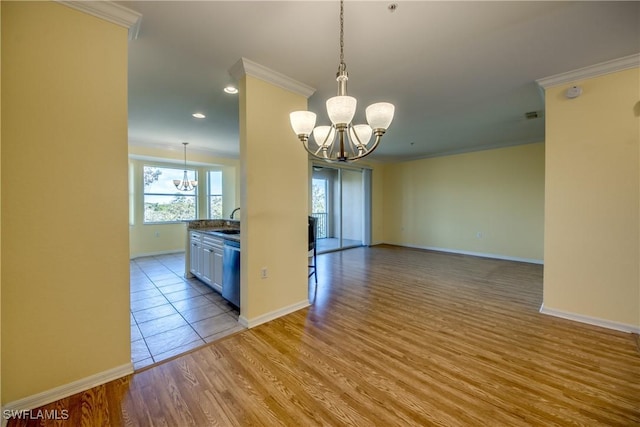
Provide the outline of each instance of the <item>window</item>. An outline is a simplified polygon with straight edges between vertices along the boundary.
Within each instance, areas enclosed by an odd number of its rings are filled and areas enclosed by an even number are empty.
[[[223,214],[222,209],[222,171],[208,171],[208,185],[209,193],[208,197],[209,205],[209,218],[214,219],[218,218],[222,218]]]
[[[312,216],[317,219],[317,239],[328,237],[328,193],[329,195],[328,186],[328,180],[323,178],[312,178]]]
[[[144,223],[173,222],[196,219],[196,189],[187,192],[179,191],[174,186],[173,179],[182,180],[184,173],[183,169],[178,169],[163,167],[158,167],[145,165],[143,169],[144,193]],[[196,171],[192,170],[186,170],[190,179],[197,179]]]

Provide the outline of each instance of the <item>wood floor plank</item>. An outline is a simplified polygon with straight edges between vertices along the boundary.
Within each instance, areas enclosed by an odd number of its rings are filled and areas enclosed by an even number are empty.
[[[566,426],[640,426],[640,354],[637,336],[540,314],[543,266],[388,246],[376,246],[323,255],[318,258],[318,288],[314,306],[229,337],[165,363],[53,403],[41,409],[68,409],[70,417],[67,421],[10,421],[9,426],[348,426]]]

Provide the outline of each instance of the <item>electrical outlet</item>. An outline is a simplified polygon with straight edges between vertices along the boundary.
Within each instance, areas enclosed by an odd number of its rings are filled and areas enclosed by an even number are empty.
[[[155,232],[155,236],[156,238],[160,237],[160,232]]]
[[[268,271],[266,267],[263,267],[261,270],[261,277],[262,279],[266,279],[268,276]]]
[[[482,232],[478,232],[477,231],[476,236],[478,239],[482,239],[483,238],[483,234]]]

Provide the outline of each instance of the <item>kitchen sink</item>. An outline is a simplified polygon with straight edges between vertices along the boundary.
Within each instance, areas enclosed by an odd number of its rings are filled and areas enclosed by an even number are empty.
[[[226,234],[240,234],[240,230],[238,229],[222,229],[220,230],[215,230],[216,232]]]

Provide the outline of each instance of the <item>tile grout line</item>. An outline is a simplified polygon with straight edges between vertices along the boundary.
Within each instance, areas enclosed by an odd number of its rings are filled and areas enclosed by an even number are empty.
[[[198,322],[217,317],[228,316],[237,322],[235,316],[228,314],[233,310],[226,304],[223,306],[220,302],[208,297],[210,295],[215,295],[214,290],[210,289],[204,284],[201,285],[208,291],[202,294],[202,288],[194,286],[193,282],[183,277],[160,258],[153,257],[153,260],[169,271],[180,280],[176,284],[186,284],[186,289],[194,290],[198,295],[176,301],[172,301],[166,296],[172,292],[165,293],[162,288],[172,286],[172,284],[162,287],[158,286],[154,280],[144,268],[134,260],[135,266],[144,276],[148,280],[155,290],[159,292],[176,313],[182,318],[198,338],[197,340],[167,350],[160,353],[154,354],[148,344],[147,339],[156,335],[183,327],[183,325],[151,335],[145,335],[140,327],[140,323],[131,309],[130,312],[133,317],[150,357],[142,360],[152,359],[151,365],[165,359],[156,359],[161,355],[172,351],[181,347],[189,347],[194,344],[193,349],[207,343],[206,338],[222,334],[227,331],[233,330],[235,326],[230,327],[225,329],[203,337],[196,329],[193,325]],[[186,319],[183,312],[189,310],[181,310],[173,304],[197,297],[202,297],[222,311],[218,314],[191,322]],[[173,315],[169,314],[142,323],[149,322]],[[159,306],[145,308],[137,311],[149,310]],[[150,365],[146,364],[137,368],[137,370]],[[198,308],[197,306],[189,309],[190,310]],[[130,279],[130,291],[131,289],[131,277]],[[180,290],[173,292],[182,292]]]
[[[177,308],[174,304],[174,302],[180,302],[178,301],[170,301],[166,296],[162,289],[156,285],[155,281],[150,277],[144,273],[152,283],[168,302],[171,306],[180,316],[187,324],[190,328],[199,338],[202,344],[206,343],[203,338],[193,326],[184,316],[181,310]],[[182,283],[186,283],[189,287],[189,289],[194,289],[189,283],[182,278],[176,273],[165,265],[162,261],[158,260],[160,263],[174,273],[180,279]],[[174,348],[166,350],[166,351],[161,353],[155,354],[149,348],[149,353],[151,354],[151,358],[155,361],[156,356],[163,353],[170,351],[181,346],[179,346]],[[196,290],[200,296],[205,296],[198,290]],[[185,300],[190,299],[190,298],[185,298]],[[141,334],[144,336],[141,330]],[[179,301],[184,301],[183,299]],[[184,345],[191,344],[189,343]],[[197,297],[192,297],[193,298]]]
[[[137,319],[135,317],[131,311],[131,315],[133,316],[135,323],[136,329],[137,327],[141,337],[141,339],[144,343],[150,356],[151,359],[152,357],[151,351],[142,332],[139,327]],[[136,362],[132,359],[132,363],[135,365]],[[146,360],[147,358],[143,359],[141,360]],[[134,342],[136,341],[132,341],[132,343]]]
[[[135,321],[143,341],[148,352],[151,357],[143,359],[144,360],[151,359],[152,363],[139,367],[141,368],[147,366],[155,362],[154,356],[147,342],[147,338],[140,328],[139,323],[132,310],[131,309],[131,302],[130,304],[130,311]],[[165,300],[170,303],[164,294],[147,273],[144,268],[143,268],[134,260],[136,265],[144,275],[151,283],[157,291],[159,291]],[[131,279],[130,281],[130,294],[131,292]],[[148,308],[153,308],[152,306]],[[137,311],[142,311],[141,309]]]

